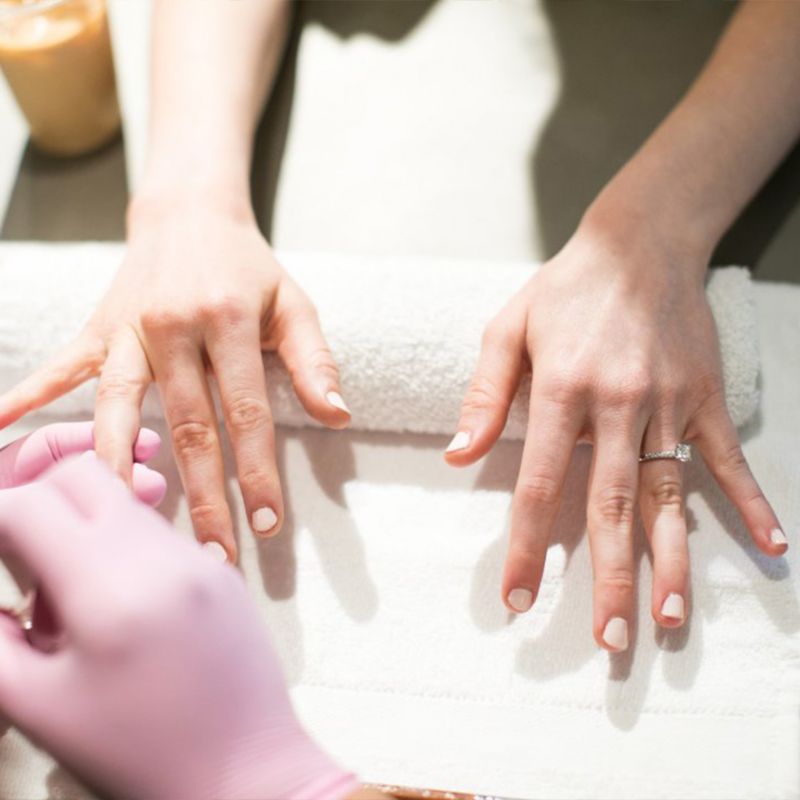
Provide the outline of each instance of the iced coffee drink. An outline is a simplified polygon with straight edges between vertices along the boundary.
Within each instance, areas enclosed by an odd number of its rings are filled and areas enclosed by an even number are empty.
[[[29,124],[31,140],[42,150],[57,155],[73,155],[88,152],[109,141],[118,131],[120,122],[105,0],[0,0],[0,64],[17,101]]]

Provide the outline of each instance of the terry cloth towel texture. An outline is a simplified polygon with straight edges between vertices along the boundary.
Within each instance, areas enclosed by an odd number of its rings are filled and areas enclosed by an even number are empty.
[[[532,264],[414,258],[300,254],[284,253],[278,257],[313,300],[340,370],[345,397],[353,415],[352,427],[357,430],[452,434],[458,421],[460,404],[476,364],[483,328],[534,271]],[[0,390],[8,389],[44,362],[77,334],[97,303],[124,255],[121,244],[50,245],[2,244],[0,250]],[[753,415],[758,404],[758,352],[752,284],[747,269],[730,267],[711,271],[707,291],[719,333],[729,411],[739,427]],[[278,424],[295,426],[314,425],[296,399],[287,374],[273,354],[265,357],[272,410]],[[523,382],[503,436],[521,440],[526,428],[529,379]],[[90,383],[56,406],[59,412],[92,415],[95,387]],[[159,416],[152,391],[144,417]]]
[[[522,446],[520,441],[501,441],[479,465],[451,470],[441,460],[448,437],[279,427],[275,441],[287,505],[286,525],[274,540],[258,541],[249,532],[230,453],[226,453],[227,489],[239,535],[242,571],[274,637],[303,722],[339,760],[368,780],[520,798],[797,799],[800,728],[800,620],[797,531],[800,527],[800,439],[797,422],[800,363],[800,287],[753,285],[761,350],[763,394],[757,415],[741,432],[746,456],[782,520],[791,545],[785,558],[769,560],[757,552],[737,516],[698,460],[685,466],[692,571],[691,618],[680,631],[659,631],[650,615],[651,567],[641,530],[637,536],[638,599],[629,653],[613,657],[598,649],[591,636],[592,576],[585,527],[585,495],[590,449],[576,449],[537,604],[529,614],[511,619],[499,599],[499,582],[507,540],[507,516]],[[51,331],[61,341],[73,332],[59,316],[58,302],[76,295],[88,304],[86,271],[63,272],[81,259],[79,248],[62,257],[50,251],[48,269],[35,273],[41,284],[22,274],[10,276],[10,260],[4,256],[2,278],[10,286],[30,280],[31,295],[14,301],[15,358],[12,379],[39,361]],[[0,737],[0,799],[5,800],[89,797],[14,730]],[[192,527],[169,446],[153,464],[167,476],[171,489],[161,509],[187,537]],[[41,411],[0,433],[0,445],[54,418]],[[166,437],[163,421],[151,423]]]

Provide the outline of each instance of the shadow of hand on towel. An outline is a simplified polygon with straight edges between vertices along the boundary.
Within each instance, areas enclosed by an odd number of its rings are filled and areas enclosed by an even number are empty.
[[[591,632],[593,578],[586,529],[586,494],[591,455],[590,447],[577,448],[566,479],[561,508],[556,522],[537,603],[528,615],[517,617],[506,610],[500,598],[501,578],[508,545],[508,525],[487,548],[474,570],[470,591],[470,609],[475,625],[490,634],[512,623],[535,633],[520,636],[516,660],[516,670],[531,681],[544,682],[578,671],[591,661],[607,658],[609,664],[604,703],[609,720],[619,728],[628,729],[634,726],[645,703],[651,674],[661,651],[670,652],[681,651],[680,664],[674,659],[663,660],[664,678],[673,687],[683,689],[690,688],[699,667],[702,645],[700,626],[696,624],[690,636],[690,622],[680,630],[668,631],[656,627],[650,616],[649,590],[640,594],[648,599],[642,603],[637,599],[637,614],[631,630],[632,647],[624,654],[605,656],[594,643]],[[500,443],[486,459],[477,486],[499,488],[513,491],[521,448],[518,443]],[[643,568],[646,551],[644,531],[636,526],[635,566],[641,584],[652,571]],[[647,625],[653,630],[650,640],[642,637]],[[689,530],[694,527],[693,516],[689,513]],[[637,647],[637,628],[640,641]]]
[[[353,621],[366,622],[373,618],[378,608],[377,589],[368,572],[362,539],[347,505],[344,486],[355,477],[355,463],[351,444],[343,432],[333,433],[312,428],[300,429],[280,428],[275,432],[278,467],[283,480],[285,509],[283,529],[274,538],[257,541],[258,563],[265,592],[272,601],[268,610],[268,621],[280,653],[283,657],[286,676],[290,684],[299,683],[304,667],[302,628],[296,602],[297,548],[298,536],[305,532],[311,535],[324,573],[343,610]],[[298,457],[287,458],[288,451],[303,450],[321,492],[315,492],[298,469]],[[320,521],[298,532],[292,508],[304,507],[304,518]],[[308,513],[309,504],[314,504],[313,515]]]
[[[723,555],[737,567],[741,575],[742,587],[756,597],[776,628],[788,634],[800,631],[800,604],[791,574],[790,559],[795,553],[791,548],[785,556],[778,558],[766,556],[757,549],[739,514],[716,483],[709,476],[704,464],[693,464],[688,476],[687,485],[688,493],[696,492],[702,497],[719,524],[733,541],[739,545],[738,549],[724,548]],[[778,495],[787,496],[792,490],[793,474],[773,474],[770,484],[774,486],[779,480],[785,483],[784,492],[778,491]],[[760,419],[757,419],[741,432],[741,439],[743,443],[760,429]],[[758,574],[754,574],[753,567],[757,568]],[[716,609],[711,609],[710,614],[716,613]]]

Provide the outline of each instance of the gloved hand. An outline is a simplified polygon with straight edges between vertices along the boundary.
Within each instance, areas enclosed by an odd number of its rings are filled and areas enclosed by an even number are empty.
[[[98,462],[72,459],[56,466],[38,482],[0,493],[0,555],[18,558],[35,578],[40,602],[61,627],[60,649],[48,655],[34,648],[11,617],[0,616],[0,710],[61,762],[96,787],[117,796],[151,800],[231,800],[236,799],[339,800],[356,787],[353,777],[335,765],[302,729],[293,713],[277,660],[256,607],[236,569],[220,563],[139,502]]]
[[[60,460],[71,455],[94,451],[93,421],[72,423],[57,423],[48,425],[0,449],[0,489],[15,487],[31,482]],[[163,498],[166,491],[166,481],[161,474],[144,466],[145,462],[156,456],[160,448],[161,440],[156,432],[142,427],[134,445],[133,491],[139,499],[152,506],[157,506]]]

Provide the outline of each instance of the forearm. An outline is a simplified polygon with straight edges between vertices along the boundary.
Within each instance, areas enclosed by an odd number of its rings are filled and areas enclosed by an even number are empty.
[[[137,199],[158,196],[180,189],[188,191],[207,190],[249,203],[249,174],[253,133],[266,96],[274,82],[289,29],[290,5],[284,0],[251,0],[198,2],[194,0],[157,0],[154,11],[150,125],[147,164]]]
[[[637,153],[608,184],[588,212],[587,219],[604,225],[612,219],[649,227],[655,225],[672,236],[677,246],[709,257],[716,243],[791,147],[800,131],[800,3],[790,2],[759,2],[751,0],[740,7],[699,78],[682,100]]]

